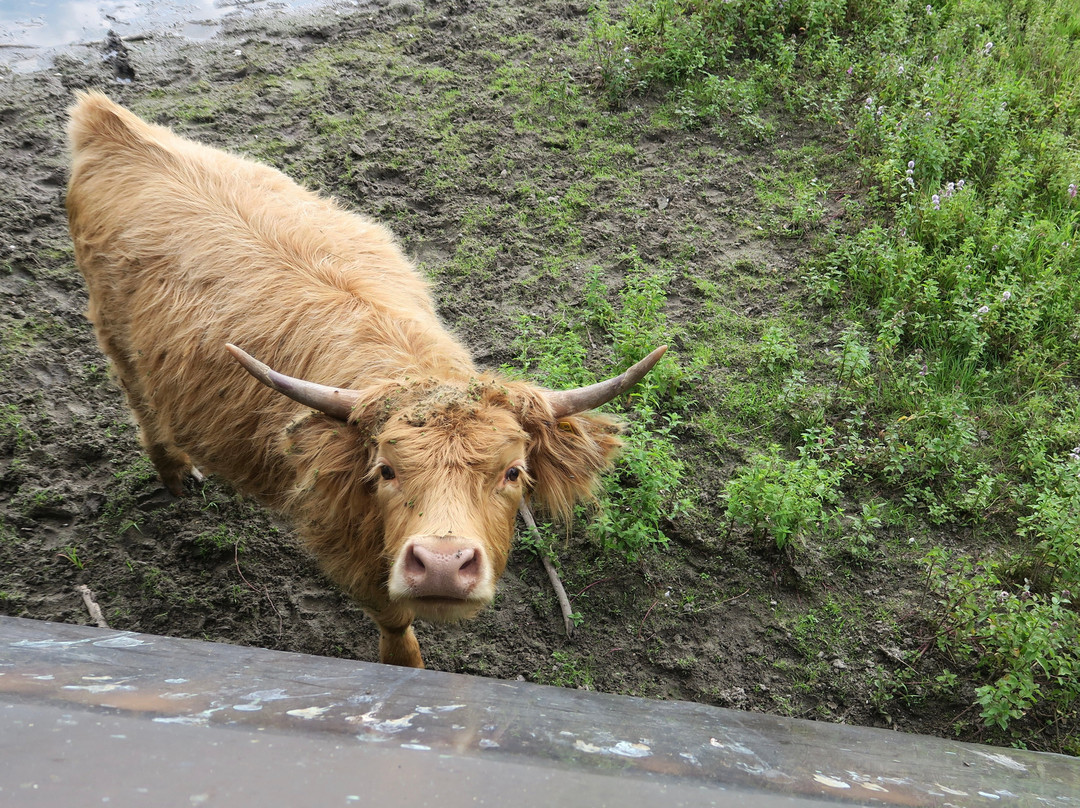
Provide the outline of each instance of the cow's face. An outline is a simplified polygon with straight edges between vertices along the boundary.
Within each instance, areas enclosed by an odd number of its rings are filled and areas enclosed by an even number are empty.
[[[451,401],[428,402],[392,416],[377,436],[375,456],[368,477],[382,518],[385,552],[389,564],[388,593],[391,600],[427,619],[452,620],[471,616],[493,600],[497,580],[505,568],[513,536],[517,509],[530,482],[528,459],[529,436],[511,412],[462,397]]]
[[[472,616],[494,598],[496,582],[505,568],[514,533],[516,514],[526,492],[548,510],[567,515],[574,503],[590,495],[600,470],[606,467],[619,444],[616,425],[605,416],[590,414],[555,419],[539,389],[524,383],[488,378],[460,385],[444,384],[424,390],[420,397],[382,410],[391,412],[373,438],[374,448],[367,478],[374,490],[383,528],[384,554],[389,566],[388,593],[390,600],[426,619],[451,620]]]
[[[510,550],[518,508],[524,495],[550,513],[568,517],[575,503],[588,497],[619,446],[617,421],[595,413],[555,417],[543,390],[526,383],[484,376],[467,382],[430,381],[387,385],[365,391],[351,411],[347,423],[316,412],[302,417],[287,430],[282,453],[298,482],[287,508],[304,519],[306,539],[328,573],[363,605],[385,621],[407,626],[414,615],[443,622],[472,616],[491,601]]]

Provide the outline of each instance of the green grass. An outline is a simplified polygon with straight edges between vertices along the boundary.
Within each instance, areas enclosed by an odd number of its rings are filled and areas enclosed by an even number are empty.
[[[828,379],[808,381],[788,312],[773,319],[761,333],[757,362],[770,374],[787,376],[781,403],[799,438],[753,453],[726,488],[730,518],[784,547],[793,541],[846,541],[854,551],[868,551],[875,521],[887,512],[913,518],[931,544],[938,529],[994,539],[997,553],[976,563],[982,545],[931,553],[926,563],[943,608],[936,640],[943,652],[974,667],[980,679],[976,705],[984,721],[1027,743],[1080,710],[1076,612],[1071,603],[1078,563],[1080,443],[1080,242],[1080,162],[1075,125],[1080,105],[1080,7],[1071,1],[971,0],[886,3],[869,0],[796,0],[783,4],[636,0],[617,17],[602,7],[595,11],[587,51],[598,68],[607,103],[618,109],[647,93],[660,94],[664,123],[689,129],[707,127],[751,141],[770,141],[778,135],[763,111],[774,97],[789,111],[834,128],[865,189],[848,233],[830,232],[804,267],[810,299],[830,306],[849,324],[829,348],[833,366]],[[757,181],[758,199],[771,214],[770,231],[801,233],[822,225],[837,169],[799,152],[787,154],[785,169]],[[758,385],[749,381],[727,403],[746,424],[764,415]],[[1076,738],[1052,741],[1053,748],[1077,750]]]
[[[595,508],[587,509],[588,533],[606,548],[618,551],[631,559],[663,547],[669,542],[661,521],[676,517],[690,507],[682,483],[683,464],[675,452],[676,433],[687,398],[679,389],[688,372],[671,349],[658,366],[618,405],[624,407],[627,420],[623,451],[613,471],[604,477],[603,492]],[[662,314],[671,273],[645,265],[634,247],[622,257],[627,268],[625,286],[612,294],[596,269],[590,274],[580,302],[564,308],[554,326],[524,314],[519,326],[517,363],[532,377],[552,388],[577,386],[597,380],[586,369],[589,351],[585,347],[591,329],[605,334],[615,349],[614,366],[602,372],[621,371],[673,336],[675,329]]]

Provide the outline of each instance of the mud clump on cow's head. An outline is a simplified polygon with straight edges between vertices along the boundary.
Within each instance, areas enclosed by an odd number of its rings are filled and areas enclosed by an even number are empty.
[[[445,621],[471,617],[491,601],[509,555],[518,507],[526,494],[550,512],[567,516],[575,502],[590,497],[598,477],[619,447],[618,421],[595,412],[555,418],[542,390],[526,383],[483,377],[456,384],[444,380],[395,385],[353,407],[347,424],[314,412],[290,428],[286,454],[296,465],[297,486],[291,510],[307,510],[309,523],[304,532],[328,572],[372,612],[392,606],[425,619]],[[377,575],[372,575],[370,559],[374,553],[384,560]]]

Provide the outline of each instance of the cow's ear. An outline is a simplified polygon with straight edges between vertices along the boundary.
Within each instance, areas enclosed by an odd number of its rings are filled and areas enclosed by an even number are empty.
[[[283,454],[295,471],[298,488],[310,488],[318,482],[337,477],[362,478],[370,465],[374,450],[374,441],[363,423],[347,423],[318,412],[311,411],[295,419],[286,429],[283,436]]]
[[[534,482],[532,497],[548,512],[565,518],[570,516],[576,502],[592,499],[602,471],[609,467],[621,444],[618,436],[622,424],[615,418],[594,411],[556,419],[539,419],[524,424],[532,439],[529,449],[528,466]]]

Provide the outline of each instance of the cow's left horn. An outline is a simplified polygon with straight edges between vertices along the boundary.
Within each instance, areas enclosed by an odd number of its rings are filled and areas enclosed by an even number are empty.
[[[599,407],[626,392],[639,382],[657,363],[667,350],[666,345],[656,349],[643,359],[619,375],[602,382],[588,386],[571,390],[550,392],[546,394],[555,418],[565,417]]]
[[[323,385],[295,378],[279,373],[232,344],[226,344],[226,348],[239,363],[255,378],[272,389],[298,402],[339,420],[347,421],[359,396],[355,391]]]

